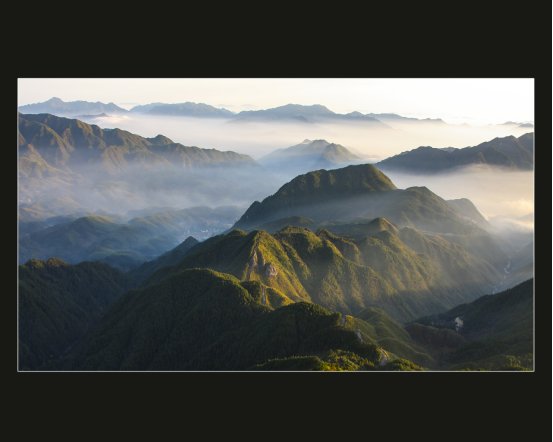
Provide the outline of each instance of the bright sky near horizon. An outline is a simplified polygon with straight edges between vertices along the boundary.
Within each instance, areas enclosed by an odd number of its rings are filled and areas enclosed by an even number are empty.
[[[65,101],[79,100],[113,102],[127,109],[139,104],[155,102],[176,103],[189,101],[204,103],[238,112],[244,110],[264,109],[291,103],[307,105],[321,104],[338,113],[357,111],[364,113],[380,113],[391,112],[421,118],[441,118],[450,123],[490,124],[509,121],[534,122],[534,79],[385,79],[359,78],[349,79],[309,78],[197,79],[182,78],[160,79],[148,79],[24,78],[18,80],[18,105],[47,101],[50,97],[58,97]]]

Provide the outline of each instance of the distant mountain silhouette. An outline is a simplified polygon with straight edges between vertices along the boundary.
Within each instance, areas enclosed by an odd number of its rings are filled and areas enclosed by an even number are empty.
[[[423,146],[388,158],[376,164],[382,170],[393,170],[414,173],[433,173],[446,172],[459,167],[474,165],[498,166],[518,170],[532,170],[534,165],[534,133],[527,133],[517,138],[512,136],[497,138],[474,147],[460,148],[462,149],[444,148],[440,149],[427,146]]]
[[[303,173],[313,170],[334,168],[353,163],[360,162],[360,158],[341,145],[327,142],[326,140],[306,140],[299,144],[274,151],[260,159],[260,163],[274,171],[283,171],[296,174]]]
[[[143,105],[139,105],[132,108],[129,112],[136,113],[143,113],[155,115],[180,116],[185,116],[203,118],[225,118],[232,117],[235,113],[223,108],[217,108],[213,106],[202,103],[184,102],[186,103],[176,103],[172,104],[160,103],[154,103]]]
[[[345,114],[338,114],[319,104],[311,105],[288,104],[280,107],[261,110],[242,111],[234,117],[234,121],[291,121],[307,123],[330,121],[360,121],[372,124],[376,127],[386,128],[387,126],[375,118],[356,112]]]
[[[127,113],[128,111],[112,103],[93,102],[83,101],[77,101],[65,102],[59,98],[54,97],[44,102],[31,104],[21,106],[18,108],[21,113],[35,114],[42,113],[48,113],[56,115],[75,116],[83,114],[89,115],[93,114],[112,113]]]

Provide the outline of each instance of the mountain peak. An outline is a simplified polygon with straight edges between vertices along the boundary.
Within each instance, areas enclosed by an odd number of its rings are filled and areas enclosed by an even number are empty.
[[[396,189],[396,187],[391,180],[372,164],[364,164],[348,166],[340,169],[328,170],[323,169],[311,172],[298,176],[280,188],[276,195],[311,193],[325,193],[333,189],[337,194],[358,193],[362,193],[376,191],[384,191]]]
[[[373,193],[376,194],[397,189],[390,179],[374,166],[370,164],[363,164],[344,167],[340,169],[328,170],[323,169],[310,172],[296,177],[281,187],[275,194],[264,199],[261,203],[257,202],[252,204],[235,226],[247,228],[288,216],[297,215],[294,210],[301,207],[346,200],[353,197],[361,196]]]
[[[397,227],[396,227],[389,221],[385,218],[383,217],[379,217],[374,219],[369,223],[369,227],[375,231],[379,232],[382,231],[389,231],[395,233],[399,232],[398,231]]]
[[[153,144],[158,145],[166,145],[175,143],[172,140],[165,136],[161,134],[159,134],[156,136],[147,140],[150,140]]]
[[[316,139],[314,140],[306,139],[301,143],[287,148],[279,149],[267,155],[260,160],[262,164],[269,166],[283,172],[292,173],[295,175],[309,171],[323,169],[332,169],[359,162],[360,158],[351,152],[345,147],[335,143],[332,143],[324,139]]]

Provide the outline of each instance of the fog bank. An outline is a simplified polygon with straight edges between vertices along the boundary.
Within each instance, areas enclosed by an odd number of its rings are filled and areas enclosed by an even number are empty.
[[[121,128],[148,138],[162,134],[181,144],[221,150],[231,150],[249,155],[257,159],[277,149],[295,145],[306,139],[322,139],[345,146],[353,152],[362,156],[366,161],[375,162],[399,153],[422,145],[436,147],[455,147],[459,148],[476,145],[494,138],[512,135],[518,136],[534,130],[510,125],[468,126],[419,121],[385,122],[386,126],[376,126],[370,123],[353,121],[300,123],[283,121],[275,122],[241,122],[224,119],[212,119],[131,114],[122,116],[98,117],[84,121],[106,128]]]
[[[425,186],[443,198],[448,199],[468,198],[472,201],[483,215],[492,223],[501,220],[501,224],[507,223],[512,227],[518,227],[522,229],[533,229],[534,195],[534,174],[530,171],[512,171],[496,168],[473,166],[446,173],[431,175],[416,175],[390,171],[386,173],[398,187],[403,188],[414,186]]]

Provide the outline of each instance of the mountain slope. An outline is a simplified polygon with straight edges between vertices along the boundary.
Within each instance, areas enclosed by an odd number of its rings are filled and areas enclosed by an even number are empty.
[[[238,230],[211,238],[189,250],[179,264],[158,270],[145,284],[155,284],[184,269],[203,267],[231,274],[244,281],[258,281],[283,293],[291,302],[308,301],[351,315],[370,306],[379,306],[398,321],[411,320],[422,315],[445,310],[489,291],[501,277],[498,271],[485,261],[443,238],[427,236],[414,231],[403,240],[404,230],[382,231],[353,238],[344,238],[322,229],[316,233],[304,228],[287,227],[272,235],[263,231],[246,232]],[[418,241],[411,239],[416,233]]]
[[[19,267],[19,369],[28,370],[46,368],[51,364],[73,345],[98,321],[105,310],[127,288],[127,279],[123,274],[105,264],[85,262],[74,266],[69,265],[58,259],[50,259],[46,261],[32,260]]]
[[[111,309],[97,329],[74,354],[72,365],[78,369],[139,370],[197,370],[246,369],[274,358],[323,353],[330,349],[342,349],[356,352],[373,363],[379,361],[379,350],[373,343],[361,343],[355,333],[338,326],[339,316],[315,305],[300,303],[274,310],[259,304],[240,283],[236,278],[209,270],[182,271],[158,285],[128,293]]]
[[[485,217],[480,213],[472,201],[466,198],[459,198],[461,199],[446,200],[447,204],[451,207],[463,218],[471,221],[475,223],[480,226],[487,227],[489,226],[489,224]]]
[[[255,164],[254,160],[248,156],[229,151],[224,152],[213,149],[205,149],[179,144],[161,135],[151,138],[145,138],[120,129],[102,129],[95,125],[90,125],[78,120],[58,117],[47,114],[29,115],[19,114],[19,149],[31,147],[52,167],[72,167],[95,163],[107,172],[115,172],[127,165],[139,163],[144,166],[155,164],[175,164],[189,167],[210,165]]]
[[[483,296],[471,303],[458,306],[447,312],[418,320],[407,328],[412,337],[432,353],[440,355],[443,365],[456,369],[477,369],[498,370],[531,369],[533,364],[533,278],[499,294]],[[455,345],[448,345],[437,337],[444,336],[444,331],[457,338]]]
[[[472,165],[481,165],[505,167],[511,169],[532,170],[534,165],[534,133],[527,133],[517,138],[513,136],[492,139],[477,146],[458,149],[439,149],[425,146],[393,156],[376,164],[383,170],[394,170],[413,173],[435,173],[446,172],[455,168]]]
[[[129,272],[129,277],[138,285],[150,277],[154,273],[162,268],[174,266],[181,262],[188,252],[200,242],[191,236],[188,237],[188,238],[176,247],[165,253],[153,260],[146,262]]]
[[[354,220],[364,219],[368,221],[382,216],[400,226],[412,226],[431,231],[449,233],[463,233],[474,230],[474,225],[463,220],[448,203],[425,187],[413,187],[403,190],[397,189],[390,179],[374,166],[369,164],[362,164],[328,171],[324,170],[313,171],[295,178],[283,186],[274,194],[264,199],[261,203],[257,201],[253,203],[235,225],[236,228],[251,229],[282,218],[299,217],[309,218],[318,223],[338,222],[342,223]]]
[[[75,116],[81,114],[121,113],[127,113],[128,111],[112,103],[91,102],[83,101],[76,101],[66,102],[56,97],[54,97],[44,102],[29,104],[27,105],[19,106],[18,110],[23,113],[34,114],[38,114],[47,113],[56,115],[71,116]]]
[[[235,370],[252,369],[303,370],[332,370],[421,369],[416,365],[374,344],[379,335],[371,325],[360,319],[334,313],[314,304],[302,302],[275,308],[262,304],[251,282],[241,282],[232,276],[205,269],[192,269],[177,273],[160,283],[126,294],[110,310],[95,330],[89,334],[64,362],[65,369],[110,370]],[[414,353],[423,360],[429,356]]]
[[[295,174],[304,173],[308,171],[326,168],[333,168],[347,164],[359,162],[360,158],[352,153],[343,146],[322,140],[305,140],[301,143],[292,147],[277,150],[263,157],[259,161],[261,164],[274,170],[290,172]]]

